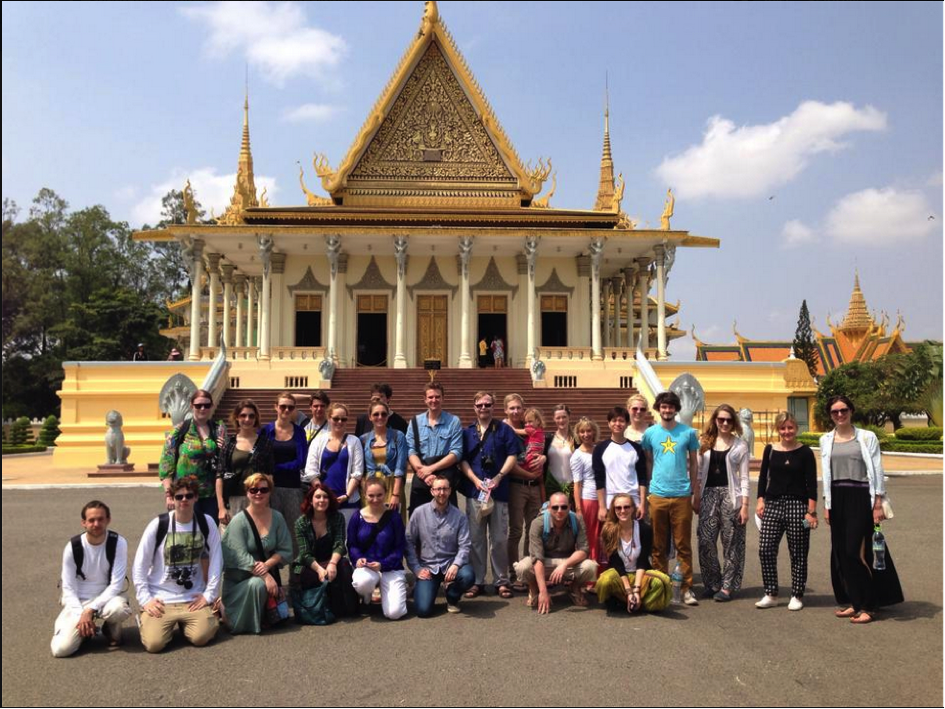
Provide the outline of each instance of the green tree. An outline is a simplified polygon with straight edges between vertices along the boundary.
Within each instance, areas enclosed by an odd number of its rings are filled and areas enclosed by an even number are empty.
[[[800,311],[794,340],[792,344],[796,358],[805,362],[811,375],[816,381],[819,357],[811,326],[809,310],[804,299]]]
[[[883,425],[889,416],[883,402],[883,395],[881,391],[881,376],[877,367],[872,363],[853,362],[836,368],[823,377],[818,385],[815,414],[819,430],[828,430],[832,425],[825,411],[826,403],[832,395],[845,395],[854,402],[856,410],[853,417],[854,423]]]
[[[38,437],[38,444],[48,447],[55,447],[55,441],[61,433],[58,425],[60,420],[54,415],[49,415],[44,421]]]

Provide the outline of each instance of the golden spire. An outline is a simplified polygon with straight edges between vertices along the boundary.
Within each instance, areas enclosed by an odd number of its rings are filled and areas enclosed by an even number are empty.
[[[593,211],[611,211],[614,199],[614,173],[609,132],[609,92],[605,74],[605,101],[603,151],[601,160],[599,189]]]
[[[248,113],[249,108],[248,99],[248,77],[247,80],[244,102],[243,131],[234,192],[230,204],[218,222],[222,224],[238,224],[243,222],[241,213],[245,209],[259,206],[254,180],[253,163],[251,152]]]
[[[842,331],[852,333],[869,330],[874,324],[874,320],[870,317],[865,299],[860,287],[858,269],[855,273],[855,279],[853,291],[850,300],[847,313],[839,329]]]

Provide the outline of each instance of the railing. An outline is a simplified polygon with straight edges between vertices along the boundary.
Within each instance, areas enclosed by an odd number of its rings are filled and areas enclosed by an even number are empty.
[[[605,347],[603,350],[603,355],[604,361],[612,361],[616,360],[633,361],[635,350],[631,347]]]
[[[286,376],[284,379],[284,389],[308,389],[309,376]]]
[[[633,388],[633,376],[619,376],[619,385],[621,389],[628,389]]]
[[[270,357],[272,361],[283,360],[294,360],[311,361],[316,363],[320,361],[325,357],[325,347],[272,347]]]
[[[547,348],[538,348],[538,354],[540,360],[547,361],[590,361],[592,356],[591,348],[587,347],[549,347]]]
[[[553,388],[578,388],[578,380],[577,376],[571,375],[555,375],[553,378]]]

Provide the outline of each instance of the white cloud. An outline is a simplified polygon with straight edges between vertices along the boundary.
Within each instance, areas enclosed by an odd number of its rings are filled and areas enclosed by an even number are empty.
[[[281,87],[287,79],[297,75],[303,75],[326,81],[330,80],[328,70],[337,65],[349,48],[343,38],[316,27],[310,27],[304,10],[300,4],[293,2],[257,2],[220,2],[202,6],[182,8],[181,12],[188,17],[205,23],[209,30],[206,49],[213,57],[225,57],[234,52],[244,52],[249,62],[270,82]]]
[[[927,181],[926,185],[930,187],[937,187],[941,188],[943,185],[943,172],[940,170],[931,175]]]
[[[210,218],[212,212],[219,218],[230,203],[236,179],[235,173],[221,175],[217,173],[216,168],[205,168],[192,170],[175,169],[167,180],[151,186],[147,196],[133,206],[131,212],[131,225],[136,227],[146,224],[153,225],[161,220],[161,199],[172,190],[182,190],[187,180],[190,180],[196,199]],[[254,180],[259,196],[265,187],[267,200],[271,203],[278,192],[275,178],[255,174]]]
[[[925,237],[938,227],[938,221],[929,219],[932,212],[925,195],[918,191],[901,191],[891,187],[879,189],[868,189],[847,195],[839,200],[827,215],[825,222],[825,232],[839,243],[866,246],[900,245],[904,241],[916,240]]]
[[[814,231],[799,220],[789,220],[784,226],[782,230],[783,246],[786,248],[791,248],[798,247],[813,242],[815,239]]]
[[[324,104],[310,104],[312,103],[299,106],[295,108],[285,110],[282,117],[282,121],[295,123],[302,122],[319,122],[328,121],[342,111],[340,107]]]
[[[131,201],[137,197],[138,193],[138,188],[134,185],[129,185],[116,189],[113,196],[118,200],[125,202]]]
[[[878,131],[886,128],[886,114],[870,106],[860,109],[847,102],[824,103],[806,100],[794,112],[772,123],[737,127],[732,121],[718,115],[710,117],[702,143],[691,147],[681,154],[665,158],[656,171],[665,184],[673,187],[679,196],[688,197],[746,198],[769,195],[774,188],[789,182],[803,171],[813,156],[825,152],[835,152],[845,147],[842,138],[852,131]]]

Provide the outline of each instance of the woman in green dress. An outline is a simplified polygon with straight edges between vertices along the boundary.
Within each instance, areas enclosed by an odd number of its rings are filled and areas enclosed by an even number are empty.
[[[278,597],[280,593],[279,567],[291,558],[292,549],[290,532],[282,515],[270,508],[269,501],[273,485],[272,476],[256,472],[245,479],[244,484],[250,505],[240,513],[233,516],[223,535],[222,541],[224,561],[223,588],[223,602],[231,633],[260,633],[263,625],[265,607],[269,597]],[[257,533],[263,548],[259,549],[256,539]]]

